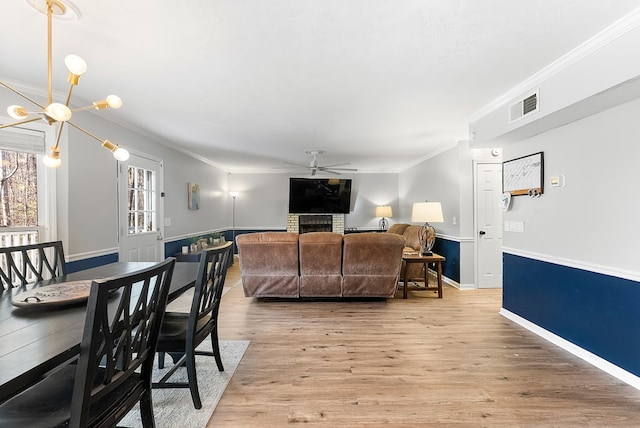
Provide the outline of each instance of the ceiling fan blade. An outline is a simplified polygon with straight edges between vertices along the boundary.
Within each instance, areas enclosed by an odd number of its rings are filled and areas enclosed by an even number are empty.
[[[351,164],[348,162],[344,162],[342,163],[328,165],[324,165],[323,168],[331,168],[340,166],[349,165]]]
[[[353,168],[337,168],[321,167],[321,170],[328,170],[337,171],[335,170],[344,171],[358,171],[357,169]]]
[[[310,168],[310,166],[309,165],[294,163],[283,161],[282,162],[282,163],[299,167],[304,168]]]

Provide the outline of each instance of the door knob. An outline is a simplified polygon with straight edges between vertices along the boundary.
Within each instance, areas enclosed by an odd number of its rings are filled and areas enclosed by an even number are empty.
[[[486,234],[486,232],[484,231],[479,231],[479,235],[482,236]]]
[[[159,241],[161,241],[163,239],[161,235],[158,235],[156,239]]]

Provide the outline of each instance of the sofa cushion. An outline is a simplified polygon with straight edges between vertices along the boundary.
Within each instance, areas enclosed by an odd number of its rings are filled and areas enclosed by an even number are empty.
[[[404,246],[404,240],[402,236],[391,233],[362,233],[345,235],[343,239],[343,259],[342,268],[343,272],[342,295],[346,297],[351,296],[380,297],[388,298],[394,297],[402,263],[402,253]]]
[[[299,273],[298,244],[299,234],[290,232],[265,232],[261,233],[240,234],[235,240],[238,249],[239,263],[245,296],[268,297],[299,297]]]
[[[394,224],[393,224],[388,228],[387,233],[392,233],[400,235],[402,235],[406,229],[409,225],[410,224],[402,223],[396,223]]]
[[[409,225],[402,234],[405,238],[405,246],[413,249],[414,250],[420,250],[419,231],[421,226],[413,225]]]
[[[299,240],[300,275],[300,297],[341,297],[342,269],[342,235],[330,232],[311,232],[300,235]]]

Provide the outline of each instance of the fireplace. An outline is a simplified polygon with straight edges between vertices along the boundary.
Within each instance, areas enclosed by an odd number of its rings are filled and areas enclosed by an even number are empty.
[[[299,234],[310,232],[332,232],[333,228],[332,223],[332,215],[300,215],[298,220],[299,224]]]
[[[304,233],[308,232],[325,231],[344,234],[345,214],[295,214],[289,213],[287,216],[287,232],[293,232]]]

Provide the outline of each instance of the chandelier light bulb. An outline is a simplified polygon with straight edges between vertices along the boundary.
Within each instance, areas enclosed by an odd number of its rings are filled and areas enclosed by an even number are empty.
[[[48,155],[47,155],[43,158],[43,162],[47,167],[52,168],[58,168],[61,164],[61,159],[59,158],[53,158]]]
[[[23,107],[16,105],[12,105],[7,108],[7,112],[12,119],[20,120],[25,119],[27,118],[29,114],[24,107]]]
[[[129,152],[125,149],[120,147],[116,144],[113,143],[108,140],[103,140],[102,146],[113,153],[114,158],[120,161],[126,161],[129,157]]]
[[[126,149],[118,147],[113,153],[114,158],[118,160],[119,161],[125,161],[129,159],[129,153]]]
[[[121,98],[116,95],[109,95],[105,99],[98,101],[93,102],[93,105],[96,110],[104,109],[108,107],[110,108],[117,109],[122,106],[122,102]]]
[[[69,55],[65,57],[65,64],[69,72],[77,76],[81,76],[83,74],[87,71],[87,65],[85,61],[80,57],[76,55]]]
[[[61,164],[61,160],[59,157],[59,149],[56,147],[51,147],[51,152],[43,158],[43,162],[47,167],[52,168],[58,168]]]
[[[60,103],[53,103],[46,107],[45,112],[47,116],[56,121],[61,122],[66,122],[71,118],[72,114],[71,110],[65,105]]]
[[[106,102],[109,108],[117,109],[122,106],[122,99],[116,95],[110,95],[106,97]]]

